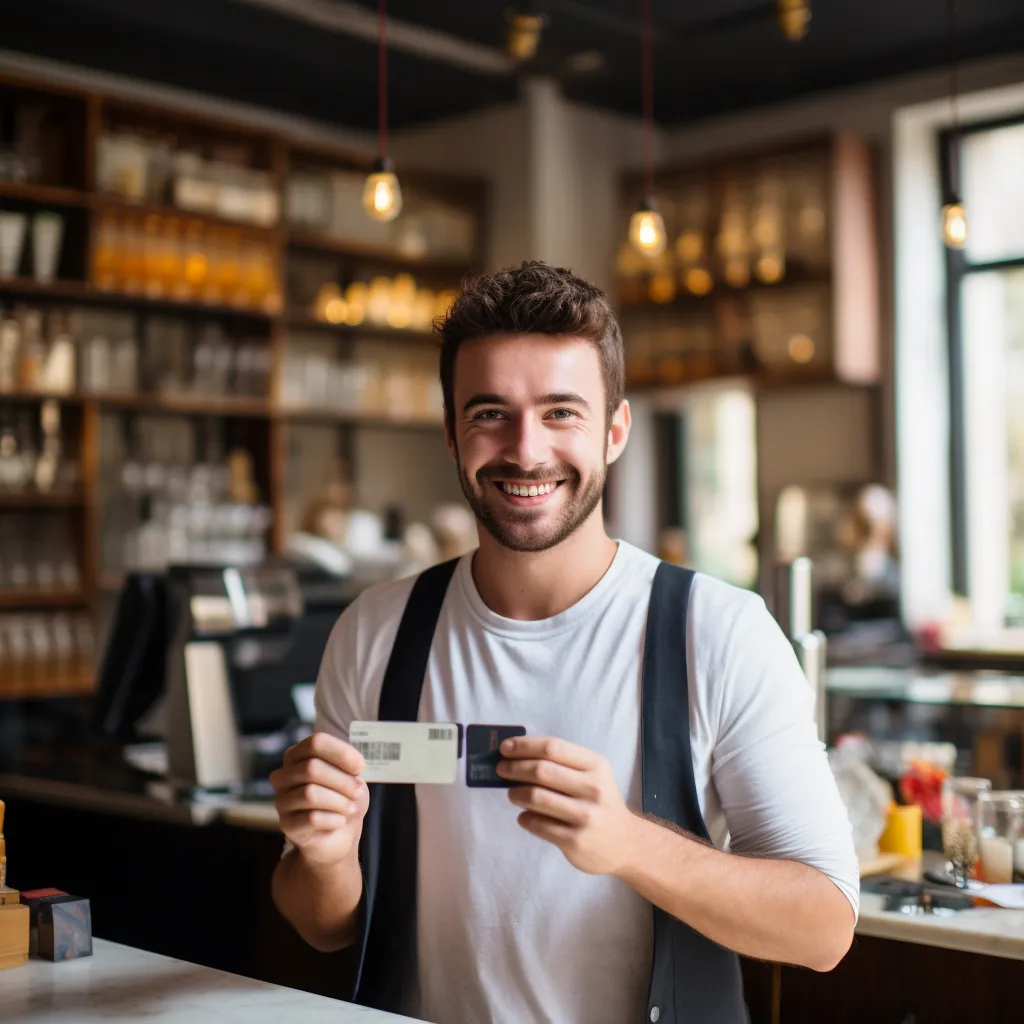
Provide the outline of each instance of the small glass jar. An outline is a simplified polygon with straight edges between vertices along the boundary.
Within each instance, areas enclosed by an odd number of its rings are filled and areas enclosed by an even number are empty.
[[[1024,791],[991,791],[980,794],[978,804],[979,875],[983,881],[995,884],[1003,883],[1024,882]]]
[[[956,885],[966,889],[973,874],[978,855],[978,802],[981,794],[990,792],[992,788],[990,780],[968,777],[946,778],[942,788],[942,832],[944,853],[951,863],[952,876]]]

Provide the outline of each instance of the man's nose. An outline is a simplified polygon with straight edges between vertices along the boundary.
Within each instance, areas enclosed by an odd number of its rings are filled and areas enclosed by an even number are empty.
[[[546,463],[550,461],[550,447],[543,424],[533,415],[527,414],[510,421],[509,441],[503,453],[505,460],[516,465],[524,470],[529,470]]]

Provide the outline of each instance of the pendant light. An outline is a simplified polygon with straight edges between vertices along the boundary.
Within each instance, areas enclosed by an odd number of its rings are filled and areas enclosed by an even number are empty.
[[[651,258],[659,256],[666,250],[667,238],[664,221],[653,196],[653,27],[652,0],[642,0],[642,73],[643,115],[645,134],[645,194],[630,218],[629,239],[631,245],[642,254]]]
[[[506,52],[514,59],[521,62],[532,60],[536,56],[546,19],[536,0],[524,0],[506,14]]]
[[[403,203],[401,188],[387,152],[387,77],[386,54],[386,0],[379,0],[378,37],[378,136],[378,155],[364,185],[362,204],[369,217],[380,222],[392,221],[400,213]]]
[[[776,8],[779,25],[786,38],[792,42],[798,42],[806,36],[809,30],[811,18],[810,0],[776,0]]]
[[[966,244],[968,233],[967,217],[960,193],[960,144],[958,98],[958,81],[956,53],[955,18],[955,0],[948,0],[948,24],[950,40],[950,83],[951,125],[948,149],[949,163],[948,190],[944,198],[941,213],[941,226],[944,245],[952,249],[960,249]]]

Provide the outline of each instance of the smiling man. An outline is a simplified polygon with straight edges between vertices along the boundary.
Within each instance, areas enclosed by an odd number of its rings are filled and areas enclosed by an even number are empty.
[[[441,369],[448,445],[479,527],[479,548],[456,563],[367,591],[342,615],[327,647],[317,688],[317,730],[289,752],[273,780],[288,848],[273,879],[276,904],[311,945],[325,951],[360,945],[360,1000],[441,1024],[619,1024],[644,1021],[732,1024],[746,1019],[737,954],[829,971],[850,946],[858,903],[858,868],[847,817],[816,734],[811,691],[784,636],[758,596],[669,565],[605,533],[601,501],[609,464],[621,456],[630,431],[620,330],[603,293],[564,270],[528,263],[469,282],[442,325]],[[387,718],[399,692],[419,721],[524,724],[528,735],[504,743],[499,774],[515,785],[506,790],[420,785],[413,792],[364,785],[362,757],[346,742],[351,721]]]

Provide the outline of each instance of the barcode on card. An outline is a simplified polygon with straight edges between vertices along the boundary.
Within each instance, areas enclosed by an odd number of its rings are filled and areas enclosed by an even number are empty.
[[[454,736],[454,731],[450,728],[430,728],[428,731],[428,740],[433,741],[441,740],[446,741],[451,740]]]
[[[380,741],[355,741],[352,745],[364,758],[368,762],[380,763],[385,762],[395,762],[401,760],[401,743]]]

